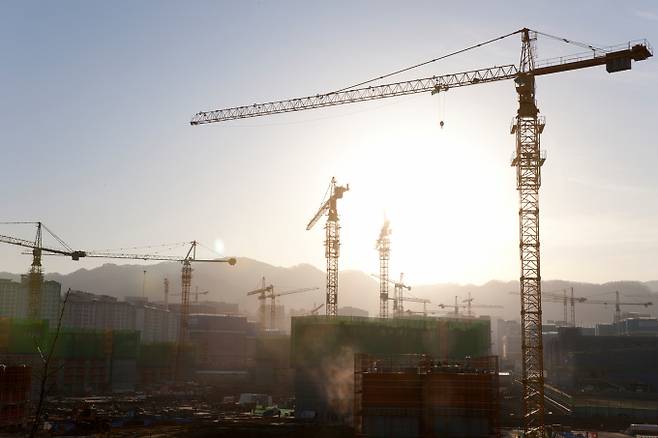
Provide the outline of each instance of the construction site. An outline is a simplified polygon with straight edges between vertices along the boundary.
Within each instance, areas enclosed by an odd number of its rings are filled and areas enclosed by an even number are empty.
[[[339,285],[341,250],[350,222],[341,222],[344,200],[359,188],[332,177],[318,209],[310,208],[306,231],[324,226],[324,239],[313,243],[326,259],[322,285],[300,275],[293,285],[263,272],[246,288],[237,274],[245,258],[200,254],[207,246],[196,240],[170,246],[114,251],[73,248],[41,222],[5,221],[2,226],[27,226],[36,231],[34,239],[0,234],[0,244],[29,251],[32,263],[20,279],[0,279],[0,431],[10,436],[148,436],[425,437],[563,437],[658,436],[658,320],[649,313],[631,313],[634,307],[650,312],[654,301],[617,291],[613,296],[580,296],[578,289],[543,290],[540,259],[539,195],[546,156],[540,140],[547,123],[540,113],[536,85],[543,77],[590,68],[611,73],[626,71],[654,55],[649,41],[638,40],[607,47],[588,45],[526,27],[429,60],[424,65],[513,38],[519,43],[518,62],[382,84],[383,80],[419,67],[415,65],[327,93],[199,112],[191,118],[189,130],[203,130],[200,126],[418,94],[443,96],[448,90],[507,81],[518,107],[509,131],[514,140],[513,169],[517,195],[519,268],[518,290],[505,292],[517,302],[513,320],[491,315],[505,308],[499,298],[483,299],[449,290],[440,297],[419,294],[403,273],[389,269],[396,243],[389,218],[367,237],[379,270],[366,278],[377,283],[378,292],[365,298],[378,312],[372,316],[356,316],[341,307],[346,297]],[[120,298],[91,290],[64,289],[59,281],[45,279],[45,267],[50,260],[74,264],[87,260],[107,260],[122,263],[173,263],[180,274],[173,289],[173,278],[157,276],[159,300],[145,293],[149,264],[143,265],[142,289]],[[201,265],[226,267],[222,274],[239,287],[240,304],[227,299],[196,280]],[[577,323],[576,308],[613,309],[612,322],[588,326]],[[537,42],[548,40],[581,49],[580,53],[537,60]],[[563,321],[547,321],[541,309],[549,303],[563,306]],[[288,311],[299,299],[320,292],[323,301]]]

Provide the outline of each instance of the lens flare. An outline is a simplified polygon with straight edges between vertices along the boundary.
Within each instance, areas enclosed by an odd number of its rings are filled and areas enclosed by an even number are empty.
[[[217,238],[214,241],[213,247],[215,252],[222,256],[224,255],[225,247],[225,245],[222,239]]]

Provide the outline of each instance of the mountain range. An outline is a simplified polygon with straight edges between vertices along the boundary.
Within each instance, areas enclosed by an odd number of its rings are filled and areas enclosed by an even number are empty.
[[[203,263],[193,264],[192,299],[196,288],[209,293],[199,299],[238,303],[243,311],[253,313],[258,306],[257,299],[245,294],[260,286],[261,278],[265,277],[268,284],[273,283],[276,291],[316,286],[318,290],[284,296],[277,301],[290,309],[309,309],[315,304],[324,303],[325,273],[310,264],[302,264],[290,267],[279,267],[248,258],[239,258],[236,267],[225,264]],[[47,273],[44,278],[61,282],[63,291],[69,288],[123,298],[127,296],[141,296],[143,285],[145,295],[152,301],[163,301],[163,283],[165,278],[169,278],[171,301],[178,299],[175,295],[180,293],[181,264],[173,261],[150,265],[107,264],[91,269],[80,269],[69,274]],[[657,315],[658,295],[658,282],[619,281],[600,284],[554,280],[549,280],[542,283],[543,290],[562,294],[561,290],[573,287],[575,296],[605,301],[612,304],[576,304],[576,319],[579,324],[592,325],[598,322],[611,322],[614,311],[615,291],[621,291],[623,301],[634,302],[656,302],[656,306],[623,306],[621,311],[632,311]],[[431,299],[428,310],[440,312],[439,303],[453,305],[456,295],[461,303],[470,293],[473,300],[473,312],[510,319],[519,319],[518,281],[498,281],[494,280],[480,285],[443,283],[426,285],[412,285],[411,296]],[[339,306],[350,306],[367,310],[372,317],[377,314],[379,281],[361,271],[348,270],[339,272]],[[563,319],[563,305],[559,302],[544,302],[544,321]],[[406,309],[422,311],[422,304],[406,303]],[[9,273],[0,273],[0,278],[19,279],[21,275]],[[496,305],[504,308],[477,308],[476,305]]]

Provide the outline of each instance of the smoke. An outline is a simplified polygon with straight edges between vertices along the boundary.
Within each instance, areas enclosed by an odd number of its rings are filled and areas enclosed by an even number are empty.
[[[334,421],[342,417],[351,416],[353,408],[354,390],[354,351],[349,347],[342,347],[338,353],[332,357],[325,360],[320,368],[313,373],[315,381],[321,383],[330,416],[335,416]]]

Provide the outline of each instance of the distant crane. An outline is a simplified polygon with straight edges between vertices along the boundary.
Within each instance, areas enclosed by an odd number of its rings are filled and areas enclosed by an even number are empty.
[[[273,330],[277,327],[275,326],[276,318],[276,298],[281,296],[316,290],[320,289],[317,287],[312,287],[302,288],[280,292],[275,292],[273,284],[266,285],[265,277],[262,277],[261,287],[258,288],[247,293],[247,296],[258,295],[259,303],[259,315],[261,327],[264,329],[265,325],[266,306],[265,302],[268,298],[270,301],[270,321],[269,328]]]
[[[642,306],[646,308],[653,305],[653,302],[650,301],[646,302],[625,302],[620,300],[620,291],[615,291],[615,302],[614,300],[615,310],[613,322],[617,323],[621,321],[621,306]],[[590,304],[609,305],[613,304],[612,302],[599,300],[592,300],[588,299],[585,303]]]
[[[390,247],[390,237],[391,231],[389,221],[386,219],[380,231],[380,235],[376,242],[376,248],[379,254],[380,268],[380,272],[379,276],[380,282],[380,301],[379,318],[388,318],[389,284],[389,269]]]
[[[423,305],[423,312],[422,312],[424,316],[427,316],[428,311],[427,310],[427,305],[431,303],[431,300],[423,298],[412,297],[410,296],[406,296],[404,297],[400,297],[399,301],[401,306],[403,301],[404,302],[409,302],[422,303]],[[398,316],[403,314],[404,310],[404,308],[400,308],[398,312]]]
[[[529,29],[523,28],[437,58],[331,92],[290,99],[198,112],[190,120],[192,126],[218,122],[341,105],[429,92],[436,94],[454,88],[514,79],[519,105],[510,133],[516,136],[516,152],[511,164],[516,168],[516,188],[519,194],[519,242],[521,273],[520,280],[522,331],[522,366],[524,437],[535,438],[545,436],[544,417],[544,383],[542,327],[539,221],[539,191],[541,184],[541,169],[546,157],[540,147],[540,138],[545,126],[544,118],[539,116],[535,95],[535,79],[540,76],[605,65],[608,74],[631,69],[631,61],[641,61],[653,56],[652,48],[646,40],[604,48],[597,47]],[[511,64],[379,85],[373,85],[376,81],[499,41],[514,35],[521,35],[521,53],[519,66]],[[535,43],[538,35],[577,46],[588,51],[583,54],[560,57],[536,63]],[[335,306],[328,310],[328,315],[335,310]]]
[[[237,259],[233,257],[224,258],[204,259],[197,258],[196,253],[199,242],[194,240],[188,243],[190,247],[184,257],[167,255],[151,254],[116,253],[97,251],[78,251],[76,255],[79,257],[113,259],[122,259],[152,261],[176,261],[182,263],[181,280],[181,305],[175,369],[176,380],[180,380],[182,346],[187,342],[189,331],[188,319],[190,311],[190,292],[192,277],[192,263],[202,262],[205,263],[227,263],[232,266],[237,263]],[[168,292],[168,282],[167,284],[167,294]]]
[[[571,318],[568,324],[565,317],[565,324],[575,327],[575,307],[576,303],[580,304],[597,305],[615,305],[615,313],[613,319],[614,322],[619,322],[621,319],[621,306],[642,306],[647,307],[653,305],[652,301],[646,302],[622,302],[620,299],[620,295],[619,291],[615,291],[615,301],[613,301],[590,299],[590,297],[574,296],[573,291],[573,287],[570,287],[571,293],[570,297],[567,297],[567,289],[560,289],[555,291],[545,292],[542,291],[543,300],[547,302],[562,303],[564,307],[564,315],[566,318],[567,312],[567,303],[571,304]],[[510,292],[508,293],[518,295],[518,292]],[[563,292],[562,296],[554,292]]]
[[[481,308],[496,309],[503,308],[503,306],[497,305],[489,305],[485,304],[477,305],[473,305],[472,303],[475,299],[471,297],[471,293],[469,290],[468,294],[468,298],[461,301],[467,304],[466,305],[467,313],[466,311],[467,316],[473,316],[472,308],[474,307]]]
[[[400,316],[404,311],[404,301],[412,301],[404,297],[404,290],[411,291],[411,286],[407,285],[403,282],[404,274],[400,272],[400,280],[396,282],[387,278],[387,282],[394,285],[394,293],[393,302],[394,316]],[[370,275],[373,277],[381,280],[381,275],[379,276],[372,274]],[[418,300],[424,300],[422,299],[415,299]],[[418,302],[423,302],[421,301],[415,301]],[[428,303],[430,302],[428,299]]]
[[[164,305],[166,310],[169,310],[169,282],[168,278],[164,278]]]
[[[315,307],[310,311],[310,315],[317,315],[320,309],[326,305],[323,303],[321,303],[321,304]]]
[[[32,263],[27,276],[28,292],[27,318],[34,319],[40,318],[41,312],[41,302],[43,278],[42,261],[42,256],[44,252],[54,254],[69,256],[75,262],[86,255],[84,251],[77,251],[70,248],[66,243],[50,230],[41,222],[25,222],[16,221],[12,222],[1,222],[1,224],[22,225],[20,224],[36,225],[36,236],[34,241],[30,241],[15,237],[0,235],[0,243],[3,243],[28,248],[32,250]],[[43,229],[61,244],[62,249],[46,247],[43,246],[42,233]]]
[[[196,286],[194,296],[195,294],[195,301],[194,299],[195,304],[198,304],[199,300],[199,295],[208,295],[209,293],[209,291],[208,290],[200,291],[198,286]]]
[[[326,314],[329,316],[337,316],[338,285],[338,261],[340,249],[340,244],[339,233],[340,229],[339,222],[339,217],[337,209],[337,200],[342,198],[344,193],[349,190],[349,183],[345,186],[340,186],[336,185],[336,179],[332,177],[329,188],[321,206],[314,216],[309,222],[306,229],[310,230],[326,212],[327,213],[325,247],[325,256],[327,261],[326,284]]]
[[[442,309],[448,308],[453,310],[455,316],[459,315],[459,309],[466,307],[468,316],[472,316],[472,308],[477,308],[496,309],[503,308],[503,306],[497,305],[493,305],[481,304],[475,305],[471,303],[473,299],[471,298],[469,293],[469,299],[464,300],[460,304],[458,296],[454,297],[454,305],[446,304],[437,304]],[[461,304],[465,302],[468,304]]]
[[[30,295],[28,317],[38,317],[40,308],[41,285],[43,281],[41,262],[42,255],[61,255],[70,257],[76,261],[83,258],[126,259],[152,261],[177,261],[182,262],[182,280],[181,307],[177,348],[176,368],[178,377],[181,344],[187,341],[188,329],[189,300],[192,273],[191,262],[227,263],[232,266],[238,262],[235,257],[210,259],[196,259],[196,249],[198,244],[196,240],[192,241],[185,257],[151,254],[112,253],[108,252],[73,250],[61,239],[51,231],[41,222],[4,222],[4,224],[37,224],[37,235],[34,242],[10,236],[0,235],[0,242],[32,249],[33,258],[32,267],[29,275],[31,279],[28,282],[30,290]],[[60,243],[65,249],[42,247],[42,228],[46,231]],[[168,298],[168,279],[165,284],[166,301]]]
[[[570,286],[570,297],[567,296],[568,289],[559,289],[552,291],[542,291],[542,299],[544,302],[559,303],[563,304],[563,317],[565,326],[576,327],[576,313],[575,308],[576,303],[584,303],[589,299],[585,297],[574,296],[574,288]],[[513,295],[520,295],[519,292],[510,291],[509,293]],[[568,309],[570,305],[570,320],[567,319]],[[562,292],[562,294],[558,294],[558,292]]]
[[[542,295],[547,301],[556,302],[561,302],[563,305],[563,318],[565,326],[576,327],[575,303],[584,303],[588,299],[585,297],[578,297],[574,296],[574,288],[570,286],[570,298],[567,294],[568,292],[567,288],[554,291],[548,291],[546,292],[542,291]],[[570,320],[567,319],[569,303],[570,304],[571,316]],[[561,296],[555,293],[557,292],[562,292]]]

